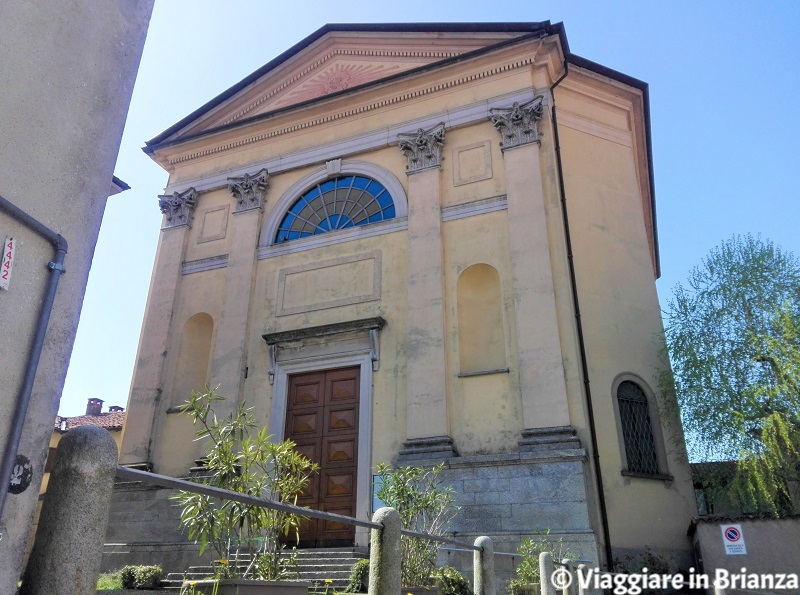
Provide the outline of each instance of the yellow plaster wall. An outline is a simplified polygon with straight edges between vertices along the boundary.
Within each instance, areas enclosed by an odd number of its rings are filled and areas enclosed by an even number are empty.
[[[199,193],[192,227],[189,231],[185,260],[192,261],[227,254],[230,250],[231,242],[235,241],[231,232],[231,226],[235,201],[227,188],[222,188],[212,191]],[[219,239],[209,239],[221,236]]]
[[[202,452],[201,444],[194,440],[196,429],[185,415],[174,413],[167,414],[167,409],[185,401],[189,395],[176,394],[176,388],[182,384],[177,377],[179,370],[181,335],[188,320],[199,313],[208,314],[214,322],[214,336],[216,336],[216,325],[220,316],[225,269],[217,269],[182,276],[178,288],[170,329],[170,338],[165,362],[162,394],[156,408],[153,430],[152,461],[157,472],[173,476],[182,476],[186,474],[188,467]],[[168,436],[169,440],[158,438]]]
[[[445,207],[501,195],[505,193],[505,175],[499,143],[499,135],[489,121],[467,127],[447,130],[442,165],[442,186],[441,205]],[[492,169],[490,178],[455,185],[467,176],[478,177],[479,172],[489,176],[488,168]],[[483,143],[488,143],[488,158],[481,155],[483,149],[476,146]],[[464,156],[460,157],[467,147],[472,147]],[[469,169],[462,172],[462,166]],[[480,171],[482,165],[484,172]]]
[[[644,224],[644,216],[632,149],[612,140],[562,125],[559,131],[583,325],[612,541],[615,547],[640,547],[644,542],[655,548],[686,548],[686,528],[695,508],[685,456],[671,441],[677,428],[675,420],[660,416],[661,432],[666,440],[666,472],[676,476],[674,481],[623,477],[619,433],[615,417],[612,384],[620,373],[639,375],[653,392],[657,392],[656,374],[661,362],[658,354],[662,346],[660,309],[652,275],[652,267]],[[607,112],[587,102],[580,107],[595,120],[609,116]],[[660,527],[658,531],[651,530],[656,523]]]
[[[256,416],[268,425],[274,387],[268,383],[268,357],[266,344],[261,336],[266,333],[298,329],[351,320],[381,316],[387,320],[386,327],[380,331],[381,366],[373,375],[373,463],[390,462],[405,437],[405,378],[403,372],[405,345],[406,260],[405,255],[406,232],[397,232],[374,237],[327,246],[324,250],[307,250],[258,261],[252,313],[253,330],[250,334],[248,366],[252,372],[245,384],[245,400],[256,405]],[[279,278],[281,270],[312,265],[324,265],[329,261],[370,256],[380,252],[381,299],[275,317],[278,301]],[[346,279],[342,279],[344,285],[350,282]]]
[[[515,447],[521,428],[521,404],[519,393],[515,334],[511,331],[515,320],[511,284],[511,274],[509,262],[507,211],[498,211],[447,222],[443,226],[445,261],[445,292],[448,356],[448,375],[453,381],[449,383],[448,408],[452,437],[461,455],[501,452]],[[484,376],[460,377],[457,299],[458,277],[468,266],[484,262],[496,269],[500,278],[506,359],[506,367],[513,371],[509,373],[498,373]]]

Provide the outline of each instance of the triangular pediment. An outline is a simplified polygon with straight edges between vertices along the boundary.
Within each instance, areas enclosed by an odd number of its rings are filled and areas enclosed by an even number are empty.
[[[517,24],[517,27],[487,25],[485,31],[471,27],[445,26],[439,31],[423,27],[399,26],[385,26],[383,30],[369,30],[359,26],[327,26],[277,58],[148,143],[172,142],[226,126],[236,124],[257,116],[323,97],[439,62],[444,61],[530,33],[535,24]]]

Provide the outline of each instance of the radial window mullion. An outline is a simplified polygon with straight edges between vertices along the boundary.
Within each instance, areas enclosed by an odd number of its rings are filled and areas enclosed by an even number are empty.
[[[331,215],[328,211],[327,206],[325,200],[325,195],[327,194],[322,192],[320,185],[317,185],[319,192],[321,207],[325,215],[325,219],[329,219]],[[334,197],[334,206],[335,204],[335,193],[336,189],[334,185],[333,195]]]
[[[317,184],[308,190],[292,204],[285,214],[278,227],[274,241],[280,243],[308,236],[394,218],[395,214],[394,202],[384,186],[372,179],[356,175],[343,175]],[[353,218],[360,218],[356,223]]]

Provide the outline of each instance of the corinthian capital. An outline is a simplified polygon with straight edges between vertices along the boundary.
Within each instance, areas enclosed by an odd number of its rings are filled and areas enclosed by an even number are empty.
[[[167,223],[164,229],[181,226],[191,227],[192,220],[197,198],[197,193],[194,188],[190,188],[182,193],[176,192],[171,195],[161,195],[158,197],[160,210],[166,217]]]
[[[269,185],[269,176],[266,169],[264,169],[253,175],[245,173],[243,177],[234,177],[228,178],[228,188],[236,199],[237,203],[234,209],[234,213],[263,208],[266,191]]]
[[[500,145],[503,150],[527,144],[540,142],[539,123],[543,114],[543,95],[538,95],[531,100],[521,104],[516,102],[509,108],[494,108],[490,109],[492,123],[502,137]]]
[[[444,144],[445,136],[444,122],[427,130],[420,128],[414,133],[399,133],[399,147],[408,159],[407,172],[409,174],[426,169],[441,166],[441,151]]]

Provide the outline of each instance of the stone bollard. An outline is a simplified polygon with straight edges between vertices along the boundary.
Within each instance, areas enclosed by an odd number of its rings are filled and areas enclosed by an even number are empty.
[[[575,575],[578,586],[578,595],[589,595],[590,589],[581,587],[582,581],[587,575],[587,568],[588,568],[586,564],[579,564],[576,571]]]
[[[565,585],[562,589],[562,595],[573,595],[578,592],[575,578],[575,574],[571,572],[571,560],[567,558],[561,559],[561,567],[566,573],[561,575],[565,579]]]
[[[370,595],[401,595],[401,535],[402,527],[399,513],[393,508],[384,507],[375,512],[372,521],[383,525],[383,529],[371,529],[371,542],[368,593]]]
[[[475,539],[474,546],[482,548],[480,551],[473,551],[473,580],[474,578],[475,595],[496,595],[493,541],[488,537],[482,536]]]
[[[34,545],[19,595],[94,595],[100,568],[118,456],[117,445],[107,430],[96,426],[84,426],[68,431],[60,441],[42,508]]]
[[[552,555],[548,552],[542,552],[539,556],[540,579],[541,593],[543,595],[556,595],[556,590],[551,580],[555,569],[552,559]]]

